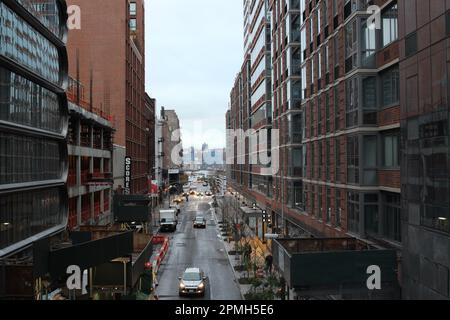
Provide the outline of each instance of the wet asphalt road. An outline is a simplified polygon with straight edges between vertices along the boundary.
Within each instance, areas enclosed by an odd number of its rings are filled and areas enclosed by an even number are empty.
[[[171,238],[170,248],[159,272],[159,285],[156,291],[160,300],[185,300],[194,299],[217,300],[240,300],[241,296],[234,275],[233,271],[227,258],[224,245],[218,234],[216,222],[212,221],[213,217],[210,208],[211,197],[207,197],[199,198],[195,196],[191,196],[189,201],[182,206],[178,227],[176,232],[172,234],[166,234]],[[178,292],[179,281],[178,279],[183,273],[185,269],[190,267],[198,267],[202,269],[207,277],[207,289],[204,298],[179,297]],[[197,213],[203,213],[207,220],[207,229],[194,229],[192,222]]]

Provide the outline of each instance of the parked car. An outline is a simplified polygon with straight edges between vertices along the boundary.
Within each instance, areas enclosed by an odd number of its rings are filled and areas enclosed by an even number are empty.
[[[189,295],[193,295],[204,296],[206,291],[207,279],[204,273],[201,269],[197,268],[187,268],[184,273],[182,277],[179,277],[179,295],[182,296]]]

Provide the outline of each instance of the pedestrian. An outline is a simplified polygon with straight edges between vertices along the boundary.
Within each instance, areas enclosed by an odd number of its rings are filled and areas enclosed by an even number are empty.
[[[270,253],[269,256],[268,254],[265,260],[266,264],[266,268],[267,272],[271,274],[272,273],[273,261],[273,257]]]

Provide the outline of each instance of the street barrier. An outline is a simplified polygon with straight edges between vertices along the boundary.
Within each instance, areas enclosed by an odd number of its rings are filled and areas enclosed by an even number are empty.
[[[165,237],[161,236],[157,237],[154,238],[155,245],[156,244],[162,244],[162,245],[153,263],[153,266],[155,270],[156,275],[157,274],[160,268],[161,264],[165,257],[168,251],[169,247],[169,239]]]

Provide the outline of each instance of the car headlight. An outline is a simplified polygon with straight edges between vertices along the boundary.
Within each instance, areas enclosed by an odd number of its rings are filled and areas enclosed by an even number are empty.
[[[199,285],[199,289],[203,289],[205,287],[204,283],[202,283]]]
[[[180,289],[185,289],[185,285],[182,281],[182,283],[180,283],[180,286],[179,284]]]

